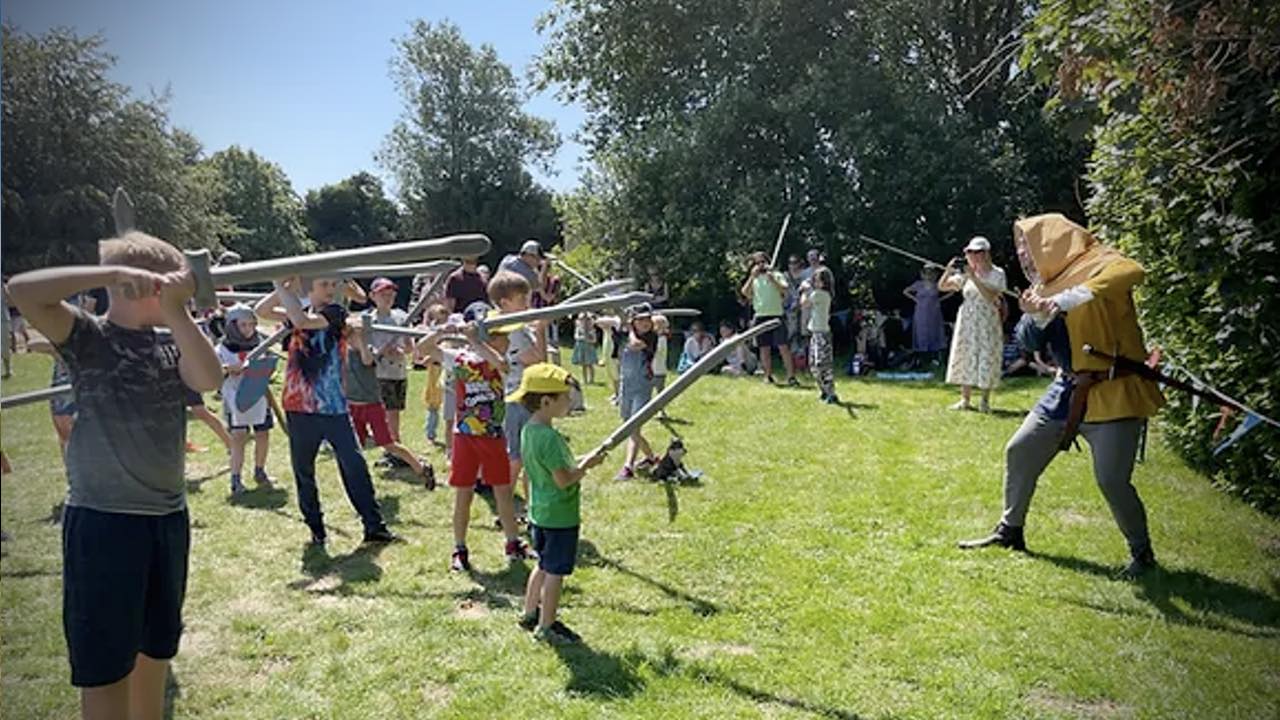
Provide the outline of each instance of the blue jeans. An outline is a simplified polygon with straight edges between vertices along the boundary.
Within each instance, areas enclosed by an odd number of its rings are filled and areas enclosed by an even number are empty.
[[[349,415],[326,415],[288,412],[290,453],[300,509],[306,523],[315,535],[324,536],[325,532],[315,475],[315,459],[321,442],[327,440],[333,450],[347,496],[360,517],[366,534],[386,529],[375,498],[371,478],[365,459],[357,443]]]
[[[438,408],[428,408],[424,428],[427,439],[434,442],[437,437],[437,431],[439,423],[440,413]]]

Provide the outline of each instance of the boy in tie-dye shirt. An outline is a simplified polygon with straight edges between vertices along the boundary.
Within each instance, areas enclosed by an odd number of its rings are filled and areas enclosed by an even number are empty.
[[[519,539],[514,514],[514,501],[504,433],[505,404],[504,375],[506,368],[504,357],[508,342],[505,328],[490,328],[488,340],[480,340],[474,322],[463,328],[471,346],[456,357],[451,376],[445,379],[453,384],[456,406],[449,484],[456,490],[453,521],[455,545],[450,567],[455,571],[470,571],[469,553],[465,542],[476,481],[482,477],[486,485],[492,487],[501,525],[506,537],[505,554],[510,562],[533,557],[527,545]],[[457,332],[459,328],[445,325],[421,340],[421,351],[433,355],[440,335]]]
[[[282,405],[288,420],[290,451],[300,510],[312,534],[312,543],[322,546],[326,538],[315,475],[315,461],[321,442],[327,441],[333,450],[348,498],[361,517],[365,543],[386,543],[397,539],[386,527],[376,501],[367,464],[356,442],[342,380],[347,347],[347,311],[333,302],[338,286],[336,279],[319,278],[313,280],[309,292],[310,307],[303,310],[295,289],[299,283],[296,279],[285,283],[258,303],[256,311],[260,317],[289,323],[294,329],[287,342],[288,351]]]

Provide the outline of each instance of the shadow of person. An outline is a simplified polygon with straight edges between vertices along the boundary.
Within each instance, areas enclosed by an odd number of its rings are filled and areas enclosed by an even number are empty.
[[[590,541],[584,539],[579,541],[578,559],[582,565],[607,568],[628,576],[660,591],[671,598],[687,604],[694,613],[701,616],[709,616],[717,614],[722,611],[716,604],[693,595],[668,584],[630,569],[620,562],[603,556]]]
[[[585,642],[567,645],[553,646],[556,653],[571,675],[565,690],[573,694],[619,699],[630,697],[644,689],[646,683],[635,670],[633,664],[616,655],[594,649]]]
[[[252,509],[271,510],[280,510],[288,503],[288,494],[286,490],[275,486],[259,486],[238,495],[231,495],[228,502],[234,506]]]
[[[669,482],[663,482],[663,484],[667,502],[669,523],[673,523],[677,518],[679,511],[679,507],[678,496],[675,490],[675,483]]]
[[[470,600],[483,602],[492,609],[510,609],[521,606],[530,571],[526,563],[515,563],[496,573],[489,573],[474,569],[467,575],[480,586],[460,593],[461,598]]]
[[[304,549],[301,558],[301,570],[306,577],[288,583],[287,588],[317,594],[331,594],[344,595],[351,594],[353,585],[375,583],[380,581],[383,571],[376,561],[378,556],[388,545],[381,543],[365,543],[348,553],[330,556],[325,545],[308,544]]]
[[[1280,599],[1238,583],[1218,579],[1195,570],[1171,569],[1158,566],[1133,581],[1139,597],[1158,611],[1167,622],[1193,627],[1200,627],[1253,637],[1280,637]],[[1118,576],[1118,569],[1078,558],[1029,552],[1031,557],[1077,572],[1113,579]],[[1122,609],[1102,607],[1074,600],[1067,600],[1073,604],[1112,614],[1131,614]],[[1255,629],[1242,628],[1222,620],[1229,620],[1248,625]],[[1180,607],[1178,602],[1203,615],[1190,614]]]
[[[1026,416],[1028,411],[1022,410],[995,408],[991,408],[987,414],[999,418],[1022,418]]]
[[[188,494],[197,494],[201,492],[205,483],[223,476],[230,475],[230,467],[224,467],[217,470],[211,471],[198,476],[192,477],[186,479],[187,487]]]

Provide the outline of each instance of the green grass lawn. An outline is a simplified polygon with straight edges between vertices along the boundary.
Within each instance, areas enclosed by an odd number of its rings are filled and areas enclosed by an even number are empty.
[[[1127,551],[1093,482],[1088,452],[1060,456],[1042,479],[1026,532],[1033,555],[956,551],[954,541],[990,530],[999,515],[1004,444],[1039,393],[1039,382],[1013,382],[996,395],[997,416],[947,412],[955,393],[940,385],[840,380],[838,391],[853,409],[819,405],[815,391],[772,388],[756,381],[711,377],[700,382],[670,410],[690,450],[688,464],[707,473],[698,487],[613,482],[620,450],[583,482],[584,526],[579,568],[567,583],[563,618],[587,639],[581,648],[554,649],[534,643],[515,623],[528,566],[507,566],[489,508],[478,502],[472,517],[473,576],[449,573],[451,492],[427,492],[404,477],[374,470],[380,503],[404,544],[362,551],[359,524],[342,491],[332,459],[320,462],[321,497],[331,526],[328,552],[307,552],[282,433],[274,434],[270,468],[280,487],[231,502],[222,452],[188,456],[193,541],[184,641],[172,668],[175,718],[805,717],[830,718],[1280,718],[1280,524],[1223,495],[1177,461],[1155,437],[1134,478],[1146,502],[1161,570],[1137,583],[1115,578]],[[46,404],[5,411],[3,443],[16,471],[3,482],[2,527],[15,537],[4,545],[0,590],[0,717],[65,718],[76,713],[61,630],[59,529],[52,511],[63,496],[65,482]],[[603,386],[589,387],[590,412],[561,426],[582,453],[618,422]],[[48,379],[48,359],[20,355],[5,394],[41,387]],[[420,389],[424,373],[413,374],[407,438],[422,449]],[[193,437],[204,446],[218,443],[204,427],[192,425]],[[671,432],[653,424],[647,436],[663,446]]]

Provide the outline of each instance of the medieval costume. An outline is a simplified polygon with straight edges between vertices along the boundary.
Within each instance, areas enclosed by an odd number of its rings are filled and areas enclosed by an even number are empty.
[[[1047,345],[1061,363],[1058,376],[1006,445],[1003,518],[990,537],[960,543],[965,549],[993,544],[1025,551],[1023,525],[1039,477],[1060,449],[1068,448],[1079,434],[1092,449],[1095,477],[1133,556],[1127,572],[1137,575],[1155,564],[1143,503],[1130,480],[1146,418],[1154,415],[1164,401],[1155,382],[1112,366],[1109,362],[1085,353],[1086,344],[1113,355],[1142,361],[1146,353],[1131,290],[1144,279],[1141,265],[1097,241],[1088,231],[1056,213],[1016,221],[1014,232],[1019,258],[1031,283],[1033,301],[1045,300],[1050,313],[1066,313],[1059,321],[1032,312],[1019,326],[1019,338],[1033,350]]]

